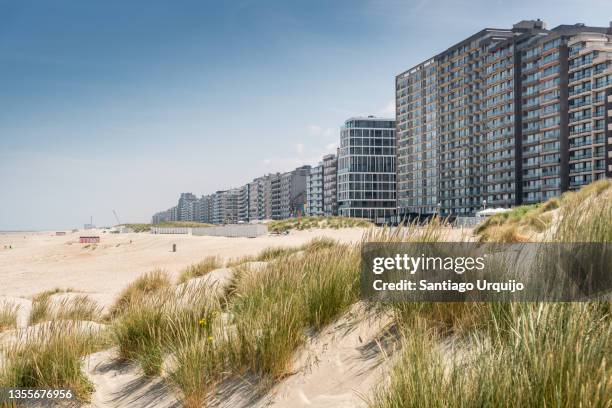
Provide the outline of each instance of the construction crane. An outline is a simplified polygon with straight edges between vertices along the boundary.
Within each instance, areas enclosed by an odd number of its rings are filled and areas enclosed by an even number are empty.
[[[122,224],[121,223],[118,216],[116,211],[113,209],[112,211],[114,215],[117,222],[117,224],[118,226]]]

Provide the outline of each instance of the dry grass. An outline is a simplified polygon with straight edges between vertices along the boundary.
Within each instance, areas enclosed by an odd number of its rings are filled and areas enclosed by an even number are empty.
[[[0,370],[0,384],[7,387],[67,389],[71,389],[80,401],[87,401],[94,388],[83,371],[83,357],[108,345],[107,339],[103,333],[85,330],[77,322],[69,321],[53,321],[41,326],[36,330],[31,332],[24,338],[8,347],[5,351],[6,362]]]
[[[19,305],[6,301],[2,301],[0,304],[0,332],[9,329],[15,328],[17,325],[17,318],[19,309]]]
[[[270,247],[263,250],[256,256],[255,261],[261,261],[265,262],[277,259],[277,258],[286,257],[295,253],[300,250],[298,247]]]
[[[393,304],[398,331],[402,334],[401,355],[387,382],[383,383],[368,402],[370,407],[383,408],[414,407],[473,407],[573,406],[609,407],[612,400],[612,373],[607,363],[608,356],[612,354],[612,301],[579,303],[467,303],[451,304],[437,303]],[[560,205],[560,216],[549,237],[554,242],[612,242],[612,201],[608,181],[595,183],[578,192],[564,195],[561,200],[544,204],[543,208],[522,208],[504,218],[520,218],[508,224],[515,224],[535,214],[544,215]],[[485,228],[498,228],[506,223],[493,220]],[[533,274],[537,274],[545,265],[534,263]],[[491,234],[490,239],[501,239],[499,234]]]
[[[147,375],[156,375],[160,373],[164,357],[179,345],[185,344],[192,339],[196,339],[203,333],[209,337],[212,323],[219,309],[219,304],[211,289],[203,284],[184,286],[180,288],[171,287],[163,288],[155,292],[154,296],[144,296],[133,299],[112,324],[112,330],[122,358],[138,362]]]
[[[128,285],[120,294],[111,307],[109,313],[109,317],[115,317],[119,315],[132,304],[140,300],[145,297],[152,296],[153,294],[171,286],[171,281],[168,275],[165,271],[158,269],[154,270],[154,271],[144,274]]]
[[[201,261],[195,264],[191,265],[181,272],[179,279],[179,283],[183,283],[191,279],[203,276],[208,273],[214,270],[222,267],[222,263],[219,257],[215,256],[209,256]]]
[[[51,304],[50,297],[55,294],[63,293],[72,292],[72,289],[66,289],[57,288],[45,291],[37,294],[33,296],[32,301],[32,308],[30,312],[29,319],[29,323],[30,325],[46,320],[50,320],[50,312]]]
[[[534,205],[520,206],[506,212],[494,215],[488,218],[475,229],[475,234],[478,235],[481,242],[496,242],[511,243],[528,242],[534,233],[540,233],[546,231],[552,224],[553,218],[551,212],[560,207],[560,199],[553,198],[543,203]]]

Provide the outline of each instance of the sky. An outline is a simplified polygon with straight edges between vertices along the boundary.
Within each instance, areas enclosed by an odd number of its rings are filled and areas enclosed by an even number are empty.
[[[612,3],[608,0],[516,0],[402,1],[394,0],[276,1],[268,0],[200,1],[164,1],[0,0],[0,230],[48,230],[78,227],[92,219],[98,225],[115,225],[114,209],[122,222],[149,222],[152,214],[175,205],[181,191],[200,195],[245,184],[257,176],[317,162],[326,153],[335,151],[343,121],[354,115],[394,116],[394,76],[485,27],[508,28],[520,20],[541,18],[550,26],[579,23],[607,27],[612,17]]]

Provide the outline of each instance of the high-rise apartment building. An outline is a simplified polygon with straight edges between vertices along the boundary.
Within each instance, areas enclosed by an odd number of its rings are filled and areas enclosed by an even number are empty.
[[[569,64],[568,62],[569,98],[568,108],[569,116],[569,189],[577,189],[584,185],[607,176],[612,176],[612,25],[608,33],[581,33],[572,37],[568,42]]]
[[[324,189],[323,175],[324,167],[322,162],[317,165],[310,168],[306,183],[306,199],[305,214],[311,216],[322,216],[324,213],[324,202],[323,187]]]
[[[194,221],[194,203],[197,202],[197,198],[194,194],[190,193],[181,193],[178,203],[177,208],[177,221]]]
[[[341,134],[338,161],[338,209],[339,215],[348,217],[367,218],[380,223],[390,219],[395,214],[396,202],[396,152],[395,121],[391,119],[386,119],[370,116],[351,118],[345,121]]]
[[[249,221],[272,219],[272,180],[275,175],[270,174],[254,179],[249,185]]]
[[[337,155],[331,154],[323,156],[323,210],[325,216],[335,216],[338,214],[337,193],[337,176],[338,164]]]
[[[400,216],[428,216],[439,212],[445,215],[471,215],[486,206],[507,207],[524,203],[536,203],[611,173],[605,162],[610,143],[606,138],[606,96],[611,88],[608,79],[612,66],[610,44],[612,33],[610,28],[564,25],[548,30],[542,21],[521,21],[509,29],[484,29],[396,77],[396,104],[398,163],[398,211]]]
[[[241,190],[240,188],[229,189],[231,190],[218,191],[213,194],[212,201],[212,224],[234,224],[239,222]]]
[[[281,211],[281,175],[282,174],[278,173],[271,176],[271,212],[273,220],[279,220],[283,219]]]
[[[285,219],[304,215],[304,209],[306,202],[306,180],[310,170],[310,166],[306,165],[280,175],[280,190],[279,194],[280,202],[280,206],[279,210],[280,214],[280,219]]]
[[[176,221],[177,209],[176,205],[168,210],[159,212],[153,215],[151,223],[154,224],[159,224],[165,222],[167,222]]]

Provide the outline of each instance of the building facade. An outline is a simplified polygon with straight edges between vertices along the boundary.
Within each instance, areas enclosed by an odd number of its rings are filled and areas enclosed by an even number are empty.
[[[330,154],[323,157],[323,210],[325,216],[334,216],[338,215],[337,186],[337,178],[338,164],[337,155]]]
[[[361,218],[367,218],[379,223],[390,220],[395,215],[396,201],[396,153],[395,120],[391,119],[383,119],[370,116],[351,118],[345,121],[341,134],[338,161],[338,212],[341,216]]]
[[[509,29],[484,29],[396,77],[396,109],[398,144],[398,213],[400,217],[443,215],[470,215],[487,206],[506,207],[540,202],[610,174],[606,156],[608,150],[606,98],[610,87],[608,76],[612,59],[610,48],[611,29],[607,27],[588,27],[584,25],[562,25],[549,30],[543,21],[521,21]]]
[[[310,168],[306,183],[306,198],[305,215],[312,216],[320,216],[324,215],[324,184],[323,177],[324,167],[322,162],[317,165]]]
[[[194,194],[190,193],[181,193],[178,203],[177,208],[177,221],[194,221],[194,203],[197,202],[197,198]]]
[[[280,189],[279,193],[280,203],[280,219],[284,219],[296,217],[304,214],[304,210],[306,203],[306,180],[310,171],[311,166],[306,165],[280,175],[279,185]]]

